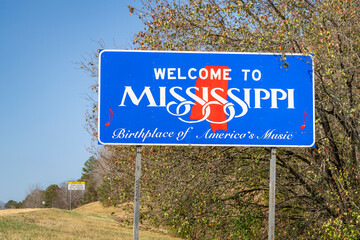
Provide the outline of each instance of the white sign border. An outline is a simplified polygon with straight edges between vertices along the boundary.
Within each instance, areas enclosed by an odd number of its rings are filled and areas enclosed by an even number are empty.
[[[130,50],[108,49],[101,49],[99,54],[98,63],[98,122],[97,137],[99,144],[104,145],[130,145],[137,146],[141,145],[164,146],[204,146],[202,147],[211,146],[222,146],[245,147],[277,147],[275,148],[284,147],[293,147],[297,148],[302,147],[315,147],[316,140],[315,137],[315,84],[314,75],[315,77],[314,67],[314,61],[312,61],[312,87],[313,99],[312,103],[313,107],[313,136],[313,143],[309,145],[263,145],[253,144],[255,145],[247,144],[181,144],[175,143],[171,144],[147,143],[105,143],[101,142],[100,137],[100,110],[101,80],[101,57],[102,53],[107,52],[140,52],[147,53],[145,52],[154,53],[176,53],[195,54],[193,53],[202,54],[228,54],[251,55],[272,55],[295,56],[310,56],[312,59],[313,55],[312,54],[306,55],[298,53],[273,53],[251,52],[217,52],[195,51],[170,51],[148,50]]]

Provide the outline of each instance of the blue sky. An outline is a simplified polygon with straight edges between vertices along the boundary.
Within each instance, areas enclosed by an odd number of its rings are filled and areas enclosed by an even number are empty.
[[[84,128],[85,120],[85,113],[91,103],[86,99],[92,79],[74,63],[81,61],[83,56],[99,48],[97,41],[103,40],[107,48],[114,48],[114,43],[121,49],[131,49],[133,35],[144,28],[137,17],[128,13],[128,5],[139,5],[140,0],[109,0],[103,1],[97,0],[54,0],[50,1],[44,0],[0,0],[0,78],[1,84],[0,105],[2,112],[0,120],[0,201],[6,202],[10,200],[22,201],[30,187],[35,184],[45,188],[51,184],[58,184],[62,182],[79,178],[84,163],[91,155],[86,149],[92,145],[90,137]]]

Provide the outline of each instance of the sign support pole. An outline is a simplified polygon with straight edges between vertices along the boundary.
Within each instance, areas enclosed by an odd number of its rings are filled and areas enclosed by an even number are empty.
[[[135,171],[135,183],[134,202],[134,221],[133,226],[134,236],[133,240],[138,240],[139,238],[139,223],[140,203],[140,186],[141,166],[141,146],[137,146],[136,156]]]
[[[269,221],[268,236],[268,240],[274,240],[275,238],[275,195],[276,175],[276,148],[271,148],[270,167],[270,175],[269,194]]]
[[[71,199],[72,201],[71,196],[71,189],[70,192],[70,212],[71,210]]]
[[[84,213],[84,194],[85,190],[82,190],[82,203],[83,215]]]

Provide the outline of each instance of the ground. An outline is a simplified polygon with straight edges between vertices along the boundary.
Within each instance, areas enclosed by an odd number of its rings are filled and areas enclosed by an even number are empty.
[[[98,201],[73,210],[72,211],[56,209],[50,209],[46,208],[40,209],[16,209],[0,210],[0,240],[21,240],[25,239],[38,240],[70,240],[101,239],[105,240],[118,239],[130,240],[133,239],[133,231],[131,227],[132,217],[126,209],[130,206],[123,204],[120,208],[108,207],[103,207]],[[140,239],[155,240],[174,240],[179,238],[173,237],[164,230],[152,228],[149,226],[142,225],[140,232]]]

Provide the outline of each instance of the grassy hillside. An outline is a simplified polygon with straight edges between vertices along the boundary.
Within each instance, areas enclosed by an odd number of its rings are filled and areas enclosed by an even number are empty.
[[[121,208],[104,208],[98,203],[92,203],[71,211],[56,209],[32,209],[0,210],[0,240],[22,240],[26,239],[37,240],[63,240],[104,239],[133,239],[133,233],[131,228],[125,228],[120,226],[118,222],[113,219],[117,218],[124,219],[130,219]],[[140,239],[159,240],[175,240],[176,238],[162,234],[148,231],[140,231]]]

